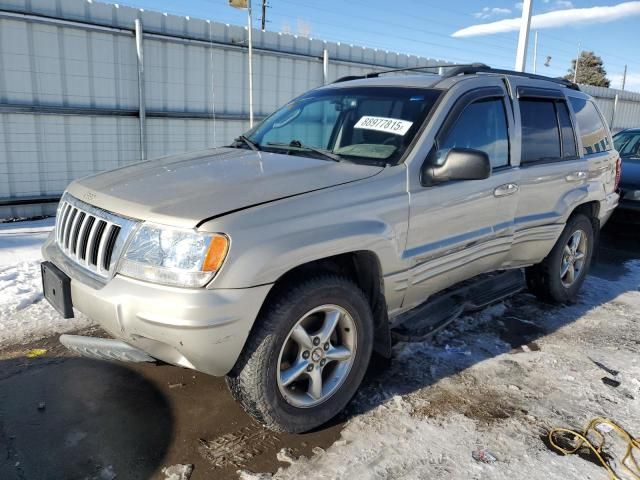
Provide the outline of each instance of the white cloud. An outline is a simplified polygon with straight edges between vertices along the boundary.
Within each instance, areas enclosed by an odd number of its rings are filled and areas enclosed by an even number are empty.
[[[523,8],[523,2],[518,2],[514,4],[514,9],[521,11]]]
[[[572,1],[568,0],[556,0],[553,5],[554,9],[569,9],[574,8]]]
[[[625,84],[625,90],[640,92],[640,74],[627,73]],[[622,74],[608,74],[607,76],[611,82],[611,88],[620,89],[622,84]],[[606,61],[605,66],[606,68]]]
[[[560,27],[570,25],[593,23],[604,23],[640,14],[640,1],[630,1],[611,6],[598,6],[586,8],[577,8],[558,10],[533,16],[531,22],[531,29],[539,29]],[[515,31],[519,31],[521,18],[511,18],[483,24],[473,25],[454,32],[452,37],[466,37],[486,35]]]
[[[480,19],[487,19],[495,16],[511,14],[511,10],[507,8],[503,8],[495,7],[492,8],[488,7],[484,7],[481,11],[474,13],[473,16]]]

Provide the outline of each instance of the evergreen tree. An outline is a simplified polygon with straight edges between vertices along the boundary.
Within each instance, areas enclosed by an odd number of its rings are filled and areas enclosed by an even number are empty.
[[[610,81],[606,76],[606,71],[604,68],[602,58],[599,56],[595,55],[593,51],[582,51],[578,60],[577,83],[581,84],[606,87],[610,87]],[[568,73],[564,78],[573,81],[576,67],[576,60],[574,59]]]

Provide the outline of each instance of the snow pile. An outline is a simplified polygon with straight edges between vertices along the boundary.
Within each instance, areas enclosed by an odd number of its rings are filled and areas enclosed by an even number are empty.
[[[89,325],[90,321],[84,316],[65,320],[43,299],[40,269],[41,254],[39,249],[54,226],[54,218],[42,220],[6,223],[0,224],[0,346],[8,345],[36,339],[56,333],[62,333]]]
[[[388,478],[449,480],[526,478],[534,480],[557,478],[568,480],[600,479],[607,476],[603,468],[578,456],[561,456],[548,448],[544,440],[550,428],[560,426],[581,430],[595,416],[611,417],[636,435],[640,433],[640,270],[640,261],[629,261],[624,266],[627,273],[616,281],[589,276],[577,304],[563,307],[544,306],[525,292],[504,303],[462,319],[429,342],[397,345],[392,366],[376,375],[362,388],[351,408],[356,415],[346,424],[339,439],[328,449],[309,458],[302,457],[273,475],[239,472],[242,480],[287,479],[384,479]],[[613,377],[622,384],[616,388],[604,384],[601,378],[613,375],[602,366],[620,372]],[[472,458],[479,449],[496,457],[496,462],[484,463]],[[517,342],[516,330],[530,332]]]

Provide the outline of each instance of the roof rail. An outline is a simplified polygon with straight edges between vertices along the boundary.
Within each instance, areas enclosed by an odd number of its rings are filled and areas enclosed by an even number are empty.
[[[354,80],[371,78],[375,78],[383,74],[400,72],[411,71],[421,71],[430,69],[449,68],[459,68],[476,66],[481,64],[457,64],[443,63],[441,64],[437,64],[425,66],[409,67],[377,71],[372,72],[362,75],[340,77],[331,83],[339,83]],[[425,72],[423,73],[438,74],[434,72]]]
[[[331,83],[337,83],[354,80],[371,78],[375,78],[383,74],[408,71],[422,71],[437,68],[442,68],[446,69],[442,75],[443,79],[463,75],[467,75],[481,73],[488,73],[508,75],[523,77],[534,79],[550,81],[574,90],[580,91],[579,86],[573,82],[560,77],[555,78],[546,76],[510,70],[493,68],[483,63],[459,64],[447,64],[443,63],[426,66],[412,67],[392,69],[368,73],[364,75],[347,76],[339,78]],[[434,72],[423,72],[426,73],[436,73]]]
[[[566,79],[559,77],[551,77],[523,72],[503,69],[495,69],[481,63],[477,63],[466,66],[459,66],[448,71],[443,74],[443,78],[448,78],[460,75],[482,73],[489,73],[509,75],[541,80],[549,81],[560,84],[568,88],[579,91],[580,89],[578,85]]]

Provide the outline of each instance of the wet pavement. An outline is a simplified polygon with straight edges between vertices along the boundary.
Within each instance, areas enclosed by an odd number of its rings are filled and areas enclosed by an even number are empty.
[[[163,479],[162,468],[175,464],[195,464],[192,480],[237,478],[237,469],[272,472],[287,464],[278,461],[277,454],[282,448],[290,448],[292,456],[311,455],[315,447],[327,448],[340,436],[341,419],[315,432],[302,435],[275,434],[262,428],[250,419],[232,399],[222,379],[167,365],[137,365],[101,362],[80,358],[68,353],[54,337],[0,352],[0,480],[77,479]],[[607,228],[603,233],[596,263],[590,274],[614,281],[624,274],[623,261],[640,257],[640,236],[619,228]],[[515,324],[505,333],[512,344],[532,333]],[[34,347],[48,350],[43,357],[27,359],[25,353]],[[375,370],[367,376],[376,378]]]
[[[23,479],[163,479],[161,469],[172,464],[195,464],[192,480],[237,478],[236,472],[240,467],[258,471],[274,471],[278,465],[276,454],[283,447],[293,448],[293,455],[310,455],[314,446],[328,447],[339,435],[339,425],[304,435],[277,435],[262,428],[250,419],[231,398],[222,379],[167,365],[106,363],[73,356],[52,338],[0,354],[0,478],[4,480]],[[25,359],[25,353],[33,348],[47,348],[46,356],[34,359]]]

